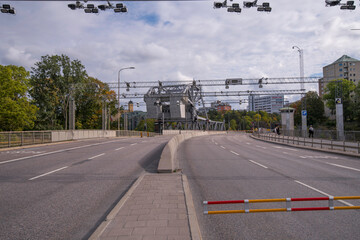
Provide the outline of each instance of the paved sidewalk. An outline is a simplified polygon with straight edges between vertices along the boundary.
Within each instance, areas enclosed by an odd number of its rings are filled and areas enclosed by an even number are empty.
[[[106,222],[100,226],[91,239],[112,240],[119,239],[124,240],[129,239],[140,240],[148,240],[152,239],[161,240],[169,240],[174,239],[183,240],[192,239],[189,221],[189,216],[187,208],[184,188],[181,174],[177,173],[171,174],[145,174],[139,179],[109,215]]]

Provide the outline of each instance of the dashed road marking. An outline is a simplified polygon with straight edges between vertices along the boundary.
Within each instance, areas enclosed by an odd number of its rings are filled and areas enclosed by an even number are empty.
[[[121,147],[116,149],[114,150],[117,151],[123,149],[125,147]]]
[[[326,162],[327,164],[342,168],[348,169],[356,171],[359,171],[360,173],[360,169],[350,167],[336,164]]]
[[[317,192],[329,197],[333,196],[331,195],[326,193],[320,190],[310,186],[306,184],[299,181],[295,180],[295,182],[304,186]],[[342,200],[337,200],[340,202],[348,206],[355,206],[347,202]]]
[[[103,153],[89,158],[87,159],[94,159],[101,156],[105,155],[105,153]]]
[[[251,162],[266,169],[268,169],[268,167],[259,163],[252,160],[248,160]]]
[[[130,145],[132,146],[137,144],[138,143],[134,143],[132,144]]]
[[[221,148],[226,149],[224,146],[220,146]]]
[[[240,155],[239,154],[233,151],[229,151],[232,153],[236,155]]]
[[[37,176],[29,179],[29,181],[31,181],[42,177],[48,175],[62,170],[68,168],[68,166],[63,167],[52,171],[51,171]]]

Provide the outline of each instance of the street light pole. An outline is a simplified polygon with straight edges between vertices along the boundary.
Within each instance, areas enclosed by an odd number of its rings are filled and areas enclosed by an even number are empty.
[[[301,94],[302,101],[301,102],[301,108],[302,126],[301,131],[302,129],[302,136],[304,137],[306,136],[307,126],[307,119],[306,102],[305,95]],[[304,63],[303,50],[296,46],[293,46],[292,49],[298,48],[297,49],[298,53],[299,51],[300,69],[300,74],[301,90],[304,90]]]
[[[120,106],[120,73],[122,70],[129,69],[135,69],[135,67],[124,67],[126,68],[121,68],[118,72],[118,112],[119,116],[118,121],[118,130],[120,130],[120,121],[121,117]]]

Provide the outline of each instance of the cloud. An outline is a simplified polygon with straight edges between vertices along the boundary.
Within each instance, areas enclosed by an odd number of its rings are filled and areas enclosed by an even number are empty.
[[[198,79],[222,79],[236,77],[250,78],[265,77],[299,77],[299,54],[291,47],[295,45],[304,50],[305,70],[306,76],[322,72],[322,67],[336,60],[344,54],[360,59],[360,45],[354,44],[359,37],[360,31],[351,31],[350,28],[358,28],[358,9],[354,11],[341,11],[338,7],[326,8],[323,1],[304,1],[299,5],[287,0],[271,1],[272,13],[261,13],[253,9],[243,9],[241,14],[229,13],[224,9],[213,9],[213,1],[183,1],[127,2],[128,14],[117,14],[112,11],[105,11],[97,15],[85,14],[83,10],[70,10],[65,2],[13,2],[17,12],[16,17],[0,13],[0,20],[2,24],[0,54],[0,64],[4,65],[9,64],[22,65],[29,68],[44,55],[65,54],[74,59],[79,59],[85,66],[90,75],[106,82],[116,82],[118,70],[123,67],[136,66],[136,70],[124,71],[121,76],[124,81],[144,81]],[[238,90],[253,89],[248,86],[240,86]],[[278,87],[267,85],[267,89]]]

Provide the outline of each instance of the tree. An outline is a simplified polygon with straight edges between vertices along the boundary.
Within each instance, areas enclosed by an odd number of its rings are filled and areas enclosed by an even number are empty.
[[[14,65],[4,66],[0,65],[0,131],[10,131],[32,129],[34,125],[35,115],[37,110],[36,106],[32,105],[28,99],[27,95],[29,80],[29,73],[22,67],[12,66]]]
[[[291,104],[291,107],[295,109],[294,117],[295,125],[301,125],[302,118],[301,111],[302,111],[301,104],[302,100],[305,104],[306,102],[307,117],[307,121],[308,125],[311,125],[320,124],[325,120],[324,111],[324,103],[317,93],[318,92],[310,91],[305,94],[305,95],[302,99]]]
[[[355,92],[353,104],[354,104],[354,116],[356,119],[359,126],[360,126],[360,84],[359,82],[354,91]]]
[[[35,67],[32,68],[31,84],[32,86],[30,92],[35,104],[39,109],[37,122],[38,124],[37,129],[67,129],[68,110],[67,110],[71,96],[82,90],[82,85],[84,82],[87,75],[84,67],[79,60],[70,60],[69,56],[63,55],[60,56],[56,55],[51,56],[47,55],[42,57],[40,62],[35,63]]]
[[[105,103],[109,111],[110,115],[117,115],[117,109],[115,108],[116,100],[116,95],[114,91],[110,89],[109,85],[95,78],[91,77],[86,77],[82,86],[81,91],[77,91],[77,94],[75,95],[76,111],[76,125],[78,129],[98,129],[102,127],[102,114],[103,106]]]
[[[334,112],[336,107],[335,104],[336,93],[336,89],[340,90],[342,93],[343,111],[345,121],[346,120],[353,120],[354,116],[354,105],[353,100],[351,97],[353,94],[356,87],[354,83],[353,82],[346,79],[339,79],[331,81],[327,84],[323,98],[326,102],[326,106],[328,107]]]

